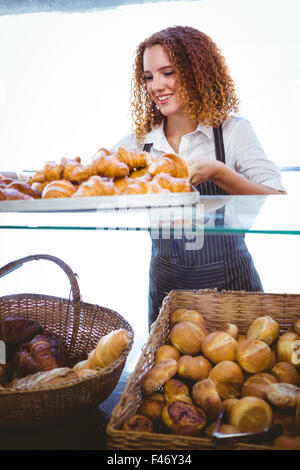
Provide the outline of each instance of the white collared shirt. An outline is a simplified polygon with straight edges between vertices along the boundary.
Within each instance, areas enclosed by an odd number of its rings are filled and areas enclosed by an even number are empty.
[[[273,188],[277,190],[285,190],[282,184],[280,170],[272,161],[268,159],[249,121],[244,118],[236,116],[232,116],[222,124],[226,163],[228,167],[255,183],[262,184]],[[183,136],[181,140],[178,154],[188,162],[191,159],[205,157],[216,158],[213,131],[213,127],[204,127],[199,124],[196,130]],[[170,145],[167,140],[164,131],[163,120],[162,123],[147,134],[142,145],[138,145],[134,134],[130,134],[123,138],[114,146],[113,150],[118,146],[122,146],[130,151],[134,149],[142,151],[145,143],[154,143],[150,154],[154,156],[159,156],[165,153],[174,153],[174,149]]]

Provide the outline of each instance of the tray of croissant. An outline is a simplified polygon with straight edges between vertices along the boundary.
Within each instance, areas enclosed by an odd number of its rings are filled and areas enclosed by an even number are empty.
[[[0,173],[0,212],[30,212],[73,211],[145,207],[151,207],[189,205],[199,202],[199,193],[189,182],[188,164],[180,156],[173,154],[165,154],[159,157],[152,158],[148,152],[129,151],[119,146],[113,154],[103,147],[99,149],[89,162],[85,163],[78,157],[68,159],[64,157],[57,161],[47,161],[42,168],[34,172],[27,178],[19,177],[13,178]]]

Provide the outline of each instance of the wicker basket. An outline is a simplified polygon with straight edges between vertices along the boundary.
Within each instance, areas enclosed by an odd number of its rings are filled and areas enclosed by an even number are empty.
[[[214,290],[186,291],[177,290],[172,292],[165,298],[159,315],[151,330],[149,339],[143,350],[135,369],[131,375],[119,402],[113,411],[110,421],[107,427],[107,444],[109,449],[150,449],[154,450],[161,449],[180,449],[184,450],[203,449],[215,449],[219,447],[209,439],[153,433],[139,433],[131,431],[122,431],[120,427],[124,419],[136,413],[142,398],[140,386],[141,379],[154,364],[155,353],[160,346],[166,343],[170,333],[169,319],[170,313],[178,308],[182,308],[199,310],[204,315],[208,332],[218,329],[224,322],[231,322],[237,324],[240,334],[245,334],[251,322],[260,315],[271,315],[280,325],[280,335],[289,328],[300,315],[300,295],[273,294],[240,292],[236,291],[218,292]],[[269,445],[257,445],[239,442],[229,447],[236,449],[275,449]]]
[[[79,408],[96,406],[107,398],[116,386],[118,382],[133,342],[134,334],[131,326],[124,318],[115,311],[96,305],[85,303],[80,300],[80,292],[76,277],[68,265],[58,258],[47,255],[33,255],[12,262],[0,269],[0,277],[26,262],[40,259],[52,261],[58,265],[67,275],[71,284],[72,300],[51,296],[32,294],[19,294],[0,297],[0,320],[12,315],[35,320],[46,330],[56,333],[65,344],[72,360],[82,359],[94,348],[101,337],[114,330],[123,328],[129,331],[131,340],[129,346],[113,364],[91,376],[76,379],[65,384],[54,385],[32,390],[24,390],[0,389],[0,427],[11,428],[35,427],[47,423],[53,423],[62,420]]]

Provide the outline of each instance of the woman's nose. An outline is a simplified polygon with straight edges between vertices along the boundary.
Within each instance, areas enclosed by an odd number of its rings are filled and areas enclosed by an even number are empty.
[[[159,75],[155,75],[153,76],[152,85],[152,90],[154,91],[158,91],[163,89],[163,81],[161,76]]]

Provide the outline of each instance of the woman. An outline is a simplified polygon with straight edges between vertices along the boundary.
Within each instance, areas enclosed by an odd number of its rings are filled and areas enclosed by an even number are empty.
[[[176,26],[156,33],[141,43],[137,48],[132,85],[132,108],[135,131],[117,144],[130,149],[147,150],[155,157],[167,153],[176,153],[186,160],[189,166],[190,180],[202,195],[264,195],[285,193],[278,168],[267,159],[249,122],[245,119],[232,115],[238,111],[238,101],[233,83],[224,59],[216,45],[207,35],[191,27]],[[185,239],[152,240],[152,255],[150,267],[149,300],[149,327],[156,318],[164,296],[173,289],[195,289],[210,288],[253,291],[263,291],[262,285],[246,246],[242,235],[215,235],[205,237],[203,249],[185,251]],[[218,224],[224,224],[224,210],[218,214]]]

